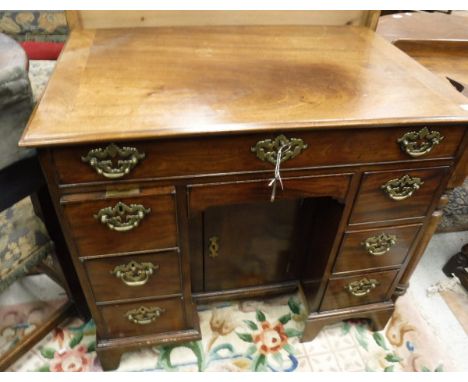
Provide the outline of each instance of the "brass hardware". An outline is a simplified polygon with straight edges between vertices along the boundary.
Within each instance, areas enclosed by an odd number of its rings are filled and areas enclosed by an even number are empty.
[[[288,149],[280,151],[280,164],[299,155],[302,151],[308,147],[308,145],[304,143],[302,139],[298,138],[292,138],[288,139],[285,135],[279,135],[273,140],[269,139],[258,141],[251,149],[252,152],[256,153],[257,158],[263,161],[267,161],[274,165],[277,165],[278,153],[281,147],[288,146]]]
[[[345,289],[354,296],[358,297],[366,295],[370,293],[376,286],[380,284],[377,280],[364,277],[364,278],[358,281],[355,281],[350,283],[345,286]]]
[[[121,178],[127,174],[137,165],[139,161],[145,159],[145,153],[140,153],[135,147],[124,147],[120,148],[113,143],[112,143],[105,148],[98,148],[90,150],[87,155],[82,157],[81,160],[95,169],[97,173],[107,178],[112,179]]]
[[[118,202],[114,207],[107,207],[100,210],[94,217],[103,224],[106,224],[109,229],[121,232],[131,230],[137,227],[142,219],[151,211],[150,208],[146,208],[142,205],[138,204],[132,204],[128,206],[122,202]]]
[[[158,307],[150,307],[148,308],[144,306],[140,306],[139,308],[131,310],[125,313],[126,318],[133,323],[141,325],[146,325],[151,323],[161,316],[161,314],[165,312],[165,309]]]
[[[219,253],[218,254],[219,248],[219,238],[218,236],[214,236],[210,238],[209,239],[209,257],[214,258],[218,257]]]
[[[381,186],[384,191],[390,198],[394,200],[399,201],[406,199],[413,195],[414,192],[420,188],[420,186],[424,184],[419,177],[412,177],[408,175],[404,175],[404,176],[398,179],[393,179],[389,181],[385,184]]]
[[[147,283],[150,277],[154,272],[156,270],[160,267],[149,262],[138,263],[132,260],[127,264],[123,264],[115,267],[110,273],[114,275],[127,285],[132,287],[137,286],[141,286]]]
[[[438,144],[445,138],[439,134],[441,133],[434,131],[429,131],[426,126],[417,132],[415,131],[407,132],[400,138],[396,141],[400,144],[401,149],[408,154],[413,157],[419,157],[424,155],[428,153]]]
[[[119,190],[112,189],[110,190],[106,190],[105,194],[105,198],[130,197],[140,196],[140,188],[136,188],[125,189]]]
[[[392,246],[396,244],[397,240],[396,235],[389,235],[385,233],[380,234],[380,235],[367,238],[364,242],[361,243],[366,249],[369,254],[375,256],[380,256],[385,254],[389,252]]]
[[[274,178],[270,180],[268,186],[272,187],[272,191],[270,201],[275,202],[277,184],[279,183],[283,190],[283,184],[280,172],[280,164],[299,155],[302,151],[308,147],[301,138],[292,138],[288,139],[285,135],[279,135],[274,140],[268,139],[257,142],[255,146],[251,147],[252,152],[256,153],[257,158],[275,165],[275,171]]]

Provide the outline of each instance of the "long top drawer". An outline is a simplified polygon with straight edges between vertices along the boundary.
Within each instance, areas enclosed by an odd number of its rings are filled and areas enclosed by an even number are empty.
[[[296,169],[327,166],[403,161],[413,161],[420,158],[429,159],[442,159],[453,158],[462,139],[465,129],[461,126],[430,127],[427,131],[422,127],[415,127],[336,130],[306,132],[302,131],[292,132],[282,135],[268,133],[237,136],[211,137],[143,142],[106,143],[89,146],[64,147],[53,149],[52,155],[60,184],[73,184],[119,180],[136,180],[154,178],[176,177],[262,171],[272,171],[279,146],[287,146],[282,153],[283,160],[281,165],[283,169],[292,168]]]

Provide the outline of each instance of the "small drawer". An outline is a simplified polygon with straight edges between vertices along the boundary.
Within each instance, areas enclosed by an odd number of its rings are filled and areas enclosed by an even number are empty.
[[[403,263],[420,229],[421,225],[409,225],[411,226],[389,227],[370,230],[349,232],[345,233],[341,248],[335,264],[334,272],[338,273],[352,271],[363,270],[362,271],[385,267],[398,266]]]
[[[449,167],[436,167],[438,168],[420,169],[413,169],[394,171],[369,172],[364,174],[356,202],[350,220],[350,224],[355,224],[407,218],[421,218],[425,217],[433,199],[435,193],[438,189],[440,184],[444,179],[448,171]]]
[[[103,255],[172,248],[177,247],[177,238],[175,192],[173,187],[137,189],[123,192],[102,192],[86,194],[75,194],[62,197],[61,202],[64,216],[68,224],[72,236],[76,244],[80,257]]]
[[[91,146],[77,146],[52,149],[52,156],[59,184],[73,184],[121,180],[134,180],[166,177],[202,175],[259,171],[274,171],[274,163],[268,161],[276,156],[268,153],[277,151],[279,145],[288,142],[292,145],[290,157],[281,164],[282,169],[292,168],[297,169],[335,165],[342,165],[397,161],[413,161],[421,158],[440,159],[448,159],[453,158],[464,134],[465,126],[429,126],[426,138],[419,139],[420,132],[425,131],[423,127],[408,126],[371,129],[348,129],[276,132],[241,135],[196,137],[147,142],[139,141],[135,142],[97,143]],[[435,133],[439,138],[439,143],[433,143]]]
[[[179,258],[178,253],[174,252],[168,252],[166,253],[128,256],[108,257],[84,261],[84,266],[96,301],[100,302],[147,297],[154,297],[180,293],[181,289]]]
[[[173,298],[171,299],[163,299],[142,301],[137,303],[123,304],[105,306],[100,308],[101,313],[103,320],[103,327],[98,329],[99,333],[105,333],[107,338],[115,338],[150,335],[165,332],[181,330],[185,328],[184,309],[182,298]]]
[[[399,270],[391,271],[367,273],[357,276],[330,279],[319,311],[325,311],[350,307],[354,306],[374,303],[386,301],[390,298],[390,288]]]

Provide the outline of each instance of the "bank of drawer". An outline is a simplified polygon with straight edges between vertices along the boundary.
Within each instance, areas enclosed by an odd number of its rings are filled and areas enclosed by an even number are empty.
[[[122,193],[109,193],[75,194],[62,197],[61,202],[64,215],[77,248],[80,257],[103,255],[170,248],[177,247],[177,238],[175,192],[172,187],[137,189],[135,191]],[[115,218],[120,216],[121,225]]]
[[[181,298],[174,298],[170,299],[163,299],[142,301],[137,303],[123,304],[100,307],[101,314],[103,321],[102,330],[98,331],[105,334],[107,338],[113,338],[139,336],[150,335],[164,332],[175,331],[184,329],[185,323],[183,302]]]
[[[429,208],[435,193],[448,171],[448,167],[436,167],[438,168],[418,169],[413,169],[393,171],[368,172],[364,174],[350,220],[350,224],[354,224],[408,218],[423,218],[426,214]],[[394,180],[399,180],[404,186],[409,184],[408,179],[414,181],[418,177],[423,183],[418,187],[409,185],[407,189],[411,190],[415,188],[411,195],[403,199],[399,200],[392,199],[385,189],[385,185]],[[396,198],[403,198],[407,193],[404,191],[394,189]]]
[[[358,276],[335,278],[329,280],[328,285],[319,311],[325,311],[350,307],[386,301],[390,298],[390,289],[398,271],[392,271],[365,273]],[[347,288],[352,288],[352,292]],[[370,286],[374,283],[374,287]]]
[[[59,184],[69,184],[126,179],[139,179],[159,177],[184,176],[268,170],[274,170],[274,164],[258,159],[252,149],[259,141],[273,140],[282,133],[265,133],[237,136],[192,138],[146,142],[116,142],[119,148],[130,147],[120,157],[118,153],[113,159],[115,170],[120,167],[116,163],[119,158],[127,163],[122,162],[120,174],[124,174],[121,178],[109,173],[107,177],[97,172],[89,163],[83,162],[90,150],[99,149],[105,150],[110,142],[86,146],[58,148],[52,150],[53,161],[58,174]],[[346,164],[371,163],[393,161],[413,161],[419,158],[450,158],[454,156],[464,133],[464,126],[443,126],[429,128],[440,133],[445,138],[425,155],[416,158],[404,152],[397,140],[407,133],[413,131],[420,131],[422,127],[409,127],[366,129],[351,129],[283,132],[287,139],[300,138],[308,146],[300,154],[282,163],[282,168],[302,168]]]
[[[385,267],[399,266],[403,263],[422,225],[408,225],[410,226],[390,227],[360,231],[346,232],[334,268],[334,272],[337,273],[362,270],[362,271]]]
[[[84,265],[96,302],[102,302],[169,295],[181,292],[181,286],[179,260],[178,252],[167,252],[165,253],[109,257],[84,261]]]

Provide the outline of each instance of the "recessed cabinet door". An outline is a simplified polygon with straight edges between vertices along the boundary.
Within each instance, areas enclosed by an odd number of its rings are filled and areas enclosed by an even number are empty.
[[[321,198],[332,197],[343,200],[349,185],[350,175],[284,178],[284,190],[279,190],[277,199],[270,201],[271,188],[268,187],[268,179],[244,182],[203,185],[191,187],[189,192],[190,210],[191,214],[202,214],[202,228],[199,233],[203,236],[203,258],[204,288],[205,292],[258,286],[298,279],[304,259],[310,251],[312,226],[316,217],[313,212],[317,201]]]

